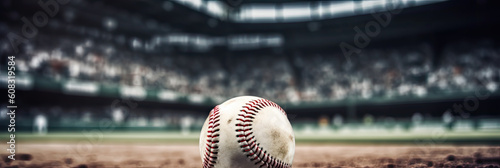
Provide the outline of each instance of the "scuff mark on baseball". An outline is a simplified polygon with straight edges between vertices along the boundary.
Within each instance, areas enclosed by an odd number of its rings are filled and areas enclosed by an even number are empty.
[[[239,96],[226,101],[216,107],[217,111],[213,116],[211,112],[204,124],[200,136],[199,146],[203,167],[207,168],[214,167],[248,168],[253,167],[291,167],[295,150],[295,140],[293,130],[285,112],[280,106],[273,102],[259,97],[251,96]],[[217,129],[212,128],[217,127]]]

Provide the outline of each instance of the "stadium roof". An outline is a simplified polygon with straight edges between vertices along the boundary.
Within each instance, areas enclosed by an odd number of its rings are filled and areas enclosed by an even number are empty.
[[[213,0],[209,1],[201,0],[173,0],[176,2],[216,18],[232,22],[253,23],[270,23],[308,21],[326,19],[331,19],[366,14],[385,11],[397,8],[402,8],[418,6],[442,2],[447,0],[375,0],[329,1],[300,1],[294,0],[290,1],[280,0],[265,1],[261,0],[229,0],[217,1]],[[164,6],[170,6],[171,1],[165,1]]]

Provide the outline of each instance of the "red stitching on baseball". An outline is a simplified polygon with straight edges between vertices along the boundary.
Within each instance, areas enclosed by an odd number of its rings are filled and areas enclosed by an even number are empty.
[[[261,147],[259,147],[259,143],[256,143],[255,135],[253,137],[252,125],[254,117],[262,108],[267,107],[273,107],[277,108],[286,116],[285,111],[278,105],[268,100],[264,99],[258,99],[249,102],[243,107],[238,116],[236,120],[241,122],[235,124],[237,127],[236,131],[238,140],[237,142],[240,143],[240,147],[243,152],[247,153],[247,157],[252,161],[255,161],[255,165],[260,164],[260,167],[292,168],[291,165],[272,157]]]
[[[220,117],[219,106],[217,106],[213,109],[212,109],[209,115],[209,122],[207,132],[207,138],[205,152],[203,160],[203,168],[213,168],[216,163],[217,156],[218,152],[219,132],[218,134],[220,123],[219,125]]]

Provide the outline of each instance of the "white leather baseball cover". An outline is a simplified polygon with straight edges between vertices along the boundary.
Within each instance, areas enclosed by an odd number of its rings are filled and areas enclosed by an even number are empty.
[[[295,143],[294,134],[285,112],[280,106],[268,100],[262,98],[251,96],[242,96],[228,100],[212,109],[208,117],[205,122],[201,132],[199,146],[203,167],[208,168],[212,167],[231,168],[264,167],[291,167],[293,159],[295,147]]]

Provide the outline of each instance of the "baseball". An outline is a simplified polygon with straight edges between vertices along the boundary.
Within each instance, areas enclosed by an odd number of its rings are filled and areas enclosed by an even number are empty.
[[[280,106],[273,102],[262,98],[251,96],[241,96],[226,101],[211,110],[208,117],[204,123],[200,136],[199,146],[202,162],[204,168],[218,167],[229,168],[264,167],[280,168],[283,167],[291,167],[295,149],[295,140],[293,130],[285,112]]]

